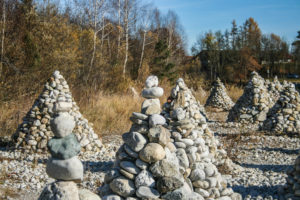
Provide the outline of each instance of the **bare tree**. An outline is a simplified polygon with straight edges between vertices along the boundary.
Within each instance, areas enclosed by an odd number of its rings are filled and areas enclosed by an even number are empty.
[[[3,62],[4,58],[4,46],[5,34],[6,18],[6,10],[5,5],[6,7],[5,0],[3,1],[2,16],[2,32],[1,47],[1,57],[0,72],[0,78],[2,74],[3,63],[4,61]]]

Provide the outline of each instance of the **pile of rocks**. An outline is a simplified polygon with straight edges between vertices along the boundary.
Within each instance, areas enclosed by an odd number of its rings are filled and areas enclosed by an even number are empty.
[[[279,81],[277,77],[278,76],[275,76],[273,81],[271,82],[268,80],[265,81],[265,83],[270,95],[270,97],[273,103],[274,103],[278,100],[283,89],[283,86]]]
[[[243,94],[229,112],[227,122],[254,123],[260,123],[266,120],[267,114],[269,110],[274,104],[266,87],[264,79],[256,72],[252,72],[251,77],[244,90]]]
[[[177,149],[176,154],[179,161],[180,171],[186,179],[187,182],[190,183],[192,190],[201,195],[205,199],[213,198],[214,199],[241,199],[240,194],[233,193],[232,189],[226,187],[226,181],[223,180],[221,175],[218,171],[216,165],[229,165],[230,170],[234,170],[234,166],[230,159],[228,159],[225,151],[221,149],[218,140],[216,140],[213,134],[208,127],[205,118],[199,111],[199,104],[189,89],[181,78],[177,80],[176,85],[171,91],[171,95],[167,103],[164,104],[164,110],[162,113],[167,120],[168,128],[171,132],[171,136]]]
[[[274,131],[275,133],[279,134],[283,133],[300,134],[300,96],[293,83],[289,83],[285,82],[283,85],[283,90],[281,93],[280,97],[276,103],[270,110],[268,113],[268,117],[266,121],[263,123],[262,128],[264,130]]]
[[[48,160],[46,170],[47,174],[52,178],[58,180],[46,186],[40,195],[39,200],[65,199],[80,200],[84,199],[84,196],[90,195],[89,196],[93,195],[95,199],[101,199],[96,195],[86,191],[85,190],[80,193],[75,182],[81,182],[83,179],[83,166],[81,162],[77,156],[79,154],[81,147],[76,137],[72,132],[75,126],[75,122],[72,116],[68,112],[72,107],[72,102],[67,103],[63,102],[64,103],[58,102],[60,103],[56,103],[54,109],[57,113],[50,122],[54,137],[48,141],[48,148],[50,152],[52,157]]]
[[[294,165],[292,169],[287,171],[288,176],[286,180],[287,180],[287,184],[285,186],[285,190],[286,196],[285,194],[285,199],[300,199],[300,155],[299,155],[296,160]]]
[[[227,95],[225,86],[224,85],[218,77],[217,79],[214,83],[210,93],[210,95],[207,100],[205,106],[210,106],[214,108],[216,108],[227,111],[231,109],[234,105],[234,104],[230,97]]]
[[[71,109],[68,113],[75,118],[75,126],[74,133],[84,150],[98,151],[102,147],[102,143],[97,134],[93,130],[91,126],[89,125],[88,120],[84,118],[80,112],[78,107],[73,99],[67,83],[59,71],[55,71],[52,77],[47,81],[42,92],[39,96],[35,101],[32,107],[23,119],[23,122],[19,126],[12,138],[15,144],[15,148],[22,148],[26,150],[33,150],[39,152],[46,152],[47,147],[47,143],[49,139],[53,137],[53,133],[50,126],[50,121],[54,114],[53,109],[55,102],[71,104]]]

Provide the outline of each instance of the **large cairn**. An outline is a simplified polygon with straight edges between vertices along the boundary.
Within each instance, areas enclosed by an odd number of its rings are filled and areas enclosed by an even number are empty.
[[[165,118],[160,114],[161,110],[159,98],[163,95],[163,89],[158,86],[158,80],[156,76],[151,76],[147,78],[144,90],[142,92],[142,96],[147,99],[142,103],[141,113],[134,112],[130,118],[133,124],[129,132],[122,135],[124,143],[117,152],[116,157],[116,161],[113,169],[108,172],[105,177],[105,183],[100,190],[100,194],[104,200],[112,199],[119,200],[124,198],[129,199],[190,199],[190,200],[203,199],[200,194],[193,192],[191,183],[184,177],[180,168],[180,162],[176,154],[176,149],[170,137],[172,133],[165,127],[167,126]]]
[[[171,132],[171,136],[177,149],[176,154],[179,160],[180,171],[192,187],[192,190],[201,195],[205,199],[241,199],[240,195],[233,192],[232,188],[227,188],[226,181],[222,179],[222,177],[217,168],[217,165],[223,165],[230,164],[230,169],[233,170],[234,166],[230,159],[228,159],[224,150],[220,148],[220,144],[215,138],[207,125],[205,118],[199,110],[199,103],[192,94],[191,90],[185,85],[184,81],[181,78],[177,80],[176,85],[172,90],[168,102],[164,104],[164,110],[162,113],[167,120],[168,128]]]
[[[273,81],[266,80],[265,83],[266,86],[269,92],[271,100],[272,100],[272,103],[274,103],[278,100],[283,89],[283,86],[279,81],[277,76],[275,76],[273,80]]]
[[[278,134],[286,133],[291,134],[300,134],[300,96],[293,83],[289,83],[285,82],[283,86],[284,88],[282,92],[281,93],[280,97],[274,106],[269,111],[267,120],[263,123],[262,128],[262,129],[267,130],[274,132]]]
[[[48,144],[48,148],[50,152],[52,157],[48,160],[46,170],[47,174],[52,178],[58,180],[46,186],[40,195],[39,200],[79,200],[79,194],[77,186],[75,182],[81,182],[83,179],[83,166],[81,162],[77,156],[79,154],[81,147],[76,137],[72,132],[75,126],[75,122],[72,116],[67,112],[72,108],[72,103],[71,102],[67,103],[59,103],[55,104],[55,110],[59,113],[51,121],[51,127],[54,134],[53,138],[49,140]]]
[[[22,148],[26,150],[33,150],[39,152],[46,152],[47,146],[47,142],[53,137],[53,133],[50,126],[50,121],[54,114],[53,108],[55,103],[59,103],[59,105],[66,104],[71,104],[71,109],[68,111],[70,115],[74,117],[75,123],[75,127],[74,132],[84,151],[98,151],[102,147],[102,143],[98,136],[89,124],[87,119],[83,117],[79,110],[79,108],[73,98],[68,85],[66,81],[59,71],[55,71],[50,79],[46,83],[42,92],[39,96],[35,101],[32,107],[23,119],[23,122],[19,125],[17,130],[12,137],[16,148]]]
[[[210,93],[210,95],[207,100],[205,106],[210,106],[214,108],[220,109],[224,111],[227,111],[231,109],[234,105],[233,101],[231,99],[227,94],[226,89],[224,85],[218,77],[217,79],[214,83]]]
[[[243,95],[239,99],[229,112],[227,121],[232,122],[249,123],[258,124],[266,120],[267,114],[269,110],[274,104],[266,87],[264,79],[256,72],[252,72],[251,77],[249,81],[245,87]]]
[[[300,199],[300,154],[297,158],[293,167],[291,170],[287,171],[288,176],[286,180],[287,180],[287,184],[285,186],[285,199]]]

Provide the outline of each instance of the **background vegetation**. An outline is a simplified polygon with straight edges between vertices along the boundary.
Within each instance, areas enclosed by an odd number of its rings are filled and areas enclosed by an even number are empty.
[[[131,86],[140,92],[145,78],[150,74],[158,75],[167,95],[171,86],[178,77],[184,77],[188,84],[193,87],[202,102],[206,99],[200,88],[209,89],[210,82],[218,76],[228,84],[244,83],[252,70],[256,70],[266,77],[276,75],[283,76],[288,73],[300,73],[299,62],[300,58],[299,51],[300,32],[297,40],[291,45],[275,34],[266,35],[262,33],[257,22],[252,18],[247,19],[244,24],[238,26],[233,20],[231,29],[224,32],[218,31],[214,33],[210,31],[200,36],[192,49],[192,57],[187,54],[185,33],[175,12],[170,11],[164,15],[154,6],[141,0],[40,0],[1,0],[0,5],[0,40],[1,44],[0,61],[0,134],[11,134],[15,129],[54,70],[60,70],[70,85],[74,96],[86,117],[95,124],[96,132],[119,132],[127,129],[129,125],[128,116],[133,110],[137,111],[141,100],[137,99],[133,100],[129,93]],[[240,95],[240,88],[235,86],[229,86],[230,95],[235,99]],[[116,122],[121,127],[115,127]]]

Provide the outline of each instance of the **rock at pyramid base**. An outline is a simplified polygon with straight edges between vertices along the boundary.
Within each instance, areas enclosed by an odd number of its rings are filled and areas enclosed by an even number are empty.
[[[271,99],[268,91],[265,85],[264,79],[255,72],[251,72],[251,77],[249,81],[245,87],[243,95],[239,99],[229,112],[227,121],[229,122],[252,123],[257,124],[261,123],[266,120],[267,114],[269,110],[274,104]]]
[[[297,158],[293,167],[291,170],[287,171],[288,176],[286,180],[287,180],[287,184],[285,186],[285,199],[300,199],[300,189],[299,185],[300,181],[300,154]]]
[[[50,126],[50,121],[53,117],[54,113],[54,105],[59,102],[62,107],[66,106],[67,107],[71,106],[70,115],[74,117],[75,125],[74,132],[84,151],[98,151],[102,146],[102,142],[89,124],[87,119],[82,116],[76,103],[73,98],[68,85],[66,81],[59,71],[55,71],[46,83],[42,92],[36,100],[31,108],[23,119],[23,122],[19,125],[17,130],[12,137],[16,148],[20,149],[24,149],[28,151],[46,152],[47,148],[47,142],[54,136]]]
[[[234,104],[231,99],[227,94],[226,89],[224,85],[218,77],[217,79],[214,83],[210,93],[210,95],[207,100],[205,106],[210,106],[214,108],[220,109],[224,111],[227,111],[231,109],[234,105]]]
[[[273,132],[277,134],[295,134],[300,135],[300,96],[293,83],[289,83],[285,82],[283,86],[284,89],[282,91],[279,98],[276,103],[269,111],[267,115],[268,117],[261,127],[261,129]]]

